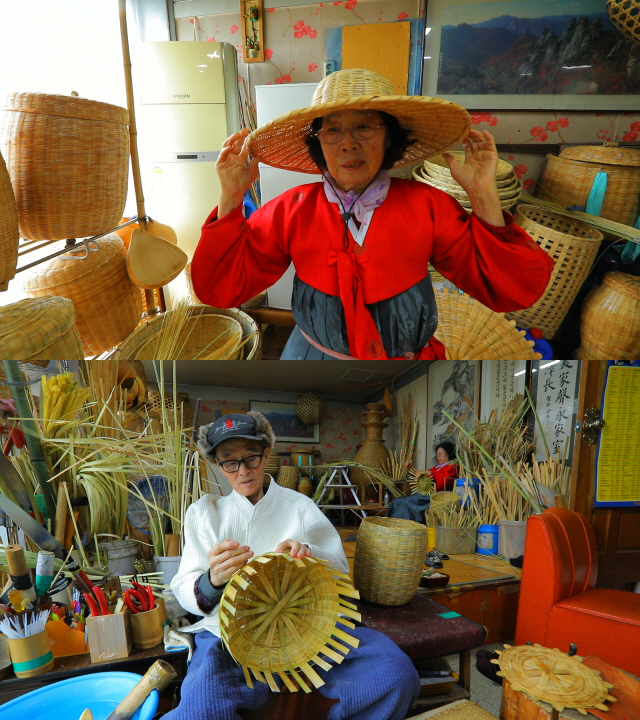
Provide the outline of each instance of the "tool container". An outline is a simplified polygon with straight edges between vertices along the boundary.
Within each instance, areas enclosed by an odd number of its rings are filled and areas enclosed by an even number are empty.
[[[91,658],[91,662],[100,662],[129,656],[132,646],[132,636],[129,610],[125,607],[122,612],[103,616],[90,615],[86,620]]]
[[[30,637],[15,639],[7,639],[14,671],[18,678],[30,678],[51,670],[54,665],[54,659],[50,646],[48,634],[46,630]]]
[[[156,646],[163,642],[163,617],[166,618],[166,612],[158,604],[151,610],[130,614],[131,626],[133,640],[133,644],[136,649],[148,649]]]

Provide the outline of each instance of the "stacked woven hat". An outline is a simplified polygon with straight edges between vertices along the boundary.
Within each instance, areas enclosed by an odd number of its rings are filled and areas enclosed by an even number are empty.
[[[414,179],[441,190],[452,196],[466,209],[471,209],[471,202],[466,192],[453,178],[446,162],[442,154],[425,161],[422,166],[416,167],[413,171]],[[514,206],[522,193],[522,184],[515,174],[511,165],[503,160],[499,160],[496,172],[496,183],[502,207],[507,210]],[[461,151],[449,152],[460,164],[464,163],[465,153]]]

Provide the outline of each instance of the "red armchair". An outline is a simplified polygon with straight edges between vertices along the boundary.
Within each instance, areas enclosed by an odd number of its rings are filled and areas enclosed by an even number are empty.
[[[578,655],[585,656],[592,653],[611,664],[640,677],[640,594],[615,590],[595,588],[598,565],[596,542],[592,527],[584,515],[563,508],[551,508],[528,520],[515,643],[521,645],[529,641],[568,652],[570,643],[578,644]]]

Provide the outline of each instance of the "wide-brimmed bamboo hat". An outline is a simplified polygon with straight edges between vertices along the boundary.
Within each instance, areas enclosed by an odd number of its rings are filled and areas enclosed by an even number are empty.
[[[249,151],[270,166],[311,174],[319,174],[320,170],[311,158],[304,139],[311,133],[312,119],[343,110],[370,110],[383,111],[395,116],[403,127],[409,129],[415,142],[406,150],[402,159],[395,163],[394,167],[411,164],[441,153],[453,147],[466,137],[471,127],[470,116],[461,105],[443,99],[424,96],[397,96],[390,82],[377,73],[362,69],[345,69],[329,75],[320,82],[313,96],[311,105],[279,117],[261,126],[247,137]]]

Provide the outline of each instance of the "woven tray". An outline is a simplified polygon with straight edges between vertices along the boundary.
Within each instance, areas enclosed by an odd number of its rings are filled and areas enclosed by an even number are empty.
[[[83,358],[81,340],[75,324],[75,314],[73,303],[65,298],[48,297],[44,298],[28,298],[0,308],[0,326],[2,330],[2,358],[13,359],[25,362],[46,361],[57,359],[75,360]]]
[[[351,583],[349,576],[332,568],[326,561],[312,558],[291,558],[288,554],[270,553],[253,559],[230,578],[220,602],[220,631],[223,642],[235,660],[242,666],[248,686],[253,688],[253,679],[267,683],[273,692],[280,692],[273,675],[278,676],[290,691],[295,692],[300,688],[306,692],[325,684],[311,664],[326,670],[332,669],[329,660],[340,664],[351,647],[358,647],[359,641],[335,626],[338,622],[350,629],[356,628],[351,620],[361,621],[356,605],[343,598],[360,598]]]
[[[524,336],[524,331],[518,331],[515,321],[506,319],[503,313],[496,313],[466,294],[451,293],[446,289],[434,292],[438,310],[438,327],[433,335],[445,345],[447,360],[460,359],[540,359],[541,355],[533,351],[533,341],[527,341]]]
[[[540,299],[528,309],[507,314],[508,318],[514,320],[519,327],[541,329],[545,338],[552,338],[560,326],[593,266],[603,237],[599,231],[583,222],[549,212],[531,205],[519,205],[514,214],[514,221],[549,255],[554,259],[555,263],[548,285]]]
[[[450,172],[446,161],[442,155],[438,155],[429,159],[424,162],[425,167],[433,171],[450,177]],[[513,173],[513,169],[509,162],[499,159],[496,171],[496,179],[500,180],[508,176]],[[459,163],[463,164],[465,160],[465,151],[451,151],[449,152]]]
[[[129,155],[128,112],[123,108],[82,98],[38,93],[14,93],[8,97],[0,116],[0,139],[16,198],[21,236],[29,240],[53,240],[89,237],[109,230],[117,226],[125,204],[128,183]]]
[[[6,290],[9,282],[15,275],[19,238],[17,210],[10,178],[3,158],[0,153],[0,291]]]

